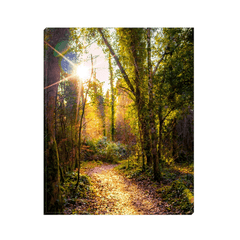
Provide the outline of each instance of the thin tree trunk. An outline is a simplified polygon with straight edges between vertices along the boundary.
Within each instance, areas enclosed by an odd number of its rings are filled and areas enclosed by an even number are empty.
[[[162,108],[163,107],[159,106],[159,110],[158,114],[159,120],[159,136],[158,151],[158,155],[160,164],[162,164],[162,129],[163,125],[162,116]]]
[[[172,156],[175,160],[177,153],[177,135],[176,122],[176,118],[174,118],[173,120],[173,124],[172,139]]]
[[[157,150],[157,138],[156,129],[154,112],[153,97],[153,87],[152,70],[151,59],[151,55],[150,28],[148,28],[147,31],[147,39],[148,59],[148,69],[149,77],[148,81],[149,93],[149,111],[150,119],[151,139],[151,146],[154,170],[154,179],[160,182],[161,178],[161,174],[159,166],[159,162]]]
[[[71,147],[72,151],[71,158],[71,170],[73,170],[73,164],[74,166],[73,161],[73,156],[74,148],[73,145],[74,147],[73,142],[73,132],[72,134],[73,129],[72,125],[73,125],[71,120]]]
[[[144,173],[145,169],[145,159],[144,150],[143,137],[142,130],[140,126],[140,121],[138,121],[139,125],[140,140],[141,147],[141,151],[142,155],[141,153],[142,159],[142,170]]]
[[[131,91],[135,96],[135,93],[134,88],[129,79],[118,58],[116,54],[114,52],[111,46],[104,35],[102,31],[102,28],[98,28],[98,30],[101,35],[104,42],[109,49],[109,50],[111,54],[114,58],[122,74],[124,79],[128,86],[131,90]]]
[[[139,128],[141,132],[142,138],[142,142],[143,154],[145,153],[147,160],[147,165],[150,166],[152,165],[151,158],[151,151],[150,140],[149,129],[147,124],[148,124],[145,119],[143,113],[144,112],[142,108],[141,100],[138,93],[138,89],[136,89],[136,103],[138,116],[139,124]]]
[[[92,56],[91,54],[91,58],[92,68],[91,75],[89,81],[88,88],[85,95],[85,99],[84,99],[82,112],[80,120],[79,133],[79,151],[78,168],[78,177],[75,189],[78,187],[79,181],[80,172],[81,162],[81,148],[82,144],[81,146],[82,128],[82,123],[84,115],[86,102],[88,93],[90,86],[91,81],[93,73],[93,61]]]
[[[114,95],[113,80],[113,74],[110,55],[109,53],[109,66],[110,76],[111,92],[111,131],[112,141],[114,141],[114,131],[115,133],[114,124]]]
[[[144,146],[144,150],[146,154],[147,162],[147,164],[149,167],[153,165],[153,161],[151,149],[152,149],[150,133],[150,125],[149,121],[150,121],[145,115],[145,118],[143,120],[143,132]]]

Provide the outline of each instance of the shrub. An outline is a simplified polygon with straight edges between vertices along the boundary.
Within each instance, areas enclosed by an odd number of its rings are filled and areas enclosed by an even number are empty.
[[[158,193],[160,193],[163,200],[171,204],[171,210],[178,209],[176,210],[180,210],[184,213],[191,214],[193,213],[193,204],[194,198],[191,192],[181,181],[177,180],[175,182],[174,180],[170,186],[165,186],[157,190]]]
[[[96,141],[92,140],[87,140],[85,144],[90,147],[88,148],[92,151],[93,151],[94,154],[97,150],[96,143]]]
[[[91,158],[95,159],[96,160],[111,162],[111,163],[116,162],[120,159],[122,159],[125,155],[126,157],[126,146],[120,143],[116,143],[111,141],[108,141],[107,137],[104,137],[98,140],[90,140],[86,141],[86,145],[88,145],[90,150],[92,151],[91,154]]]

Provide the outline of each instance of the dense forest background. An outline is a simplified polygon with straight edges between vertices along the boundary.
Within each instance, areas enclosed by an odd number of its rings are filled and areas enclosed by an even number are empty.
[[[60,182],[63,182],[67,172],[77,169],[78,173],[76,189],[79,183],[81,164],[85,161],[99,160],[113,162],[121,158],[134,155],[144,172],[147,167],[153,169],[153,176],[155,181],[159,182],[164,179],[162,174],[164,165],[175,163],[185,163],[193,167],[193,84],[194,34],[192,28],[118,28],[114,29],[90,28],[80,28],[73,29],[59,28],[57,29],[45,29],[44,40],[44,117],[45,115],[44,130],[45,213],[56,213],[62,209]],[[94,56],[88,53],[88,48],[95,41],[103,51],[109,64],[109,87],[104,93],[103,86],[96,76],[97,62],[93,63]],[[82,79],[77,73],[76,66],[82,66],[85,60],[91,62],[89,69],[89,76]],[[80,59],[83,54],[87,55],[86,59]]]

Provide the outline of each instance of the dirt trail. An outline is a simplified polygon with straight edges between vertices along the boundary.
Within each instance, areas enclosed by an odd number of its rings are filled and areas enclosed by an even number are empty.
[[[152,187],[145,181],[145,185],[141,182],[136,182],[132,180],[126,178],[113,169],[117,165],[102,165],[102,166],[94,168],[88,171],[88,175],[92,177],[93,186],[96,192],[96,196],[95,200],[92,204],[92,208],[96,209],[95,214],[100,215],[104,214],[113,215],[154,215],[167,214],[165,210],[165,206],[161,202],[161,200],[154,195],[155,191],[151,191]]]

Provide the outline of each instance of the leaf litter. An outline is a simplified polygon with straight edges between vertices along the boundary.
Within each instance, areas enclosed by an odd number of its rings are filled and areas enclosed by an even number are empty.
[[[72,204],[67,207],[64,212],[66,214],[80,214],[103,215],[158,215],[175,214],[168,211],[167,209],[167,204],[161,200],[160,196],[156,193],[156,189],[160,185],[157,183],[153,184],[148,180],[137,181],[133,179],[128,179],[113,168],[118,165],[104,164],[91,169],[86,169],[86,172],[91,178],[92,185],[90,190],[86,199],[78,199],[75,204]]]

